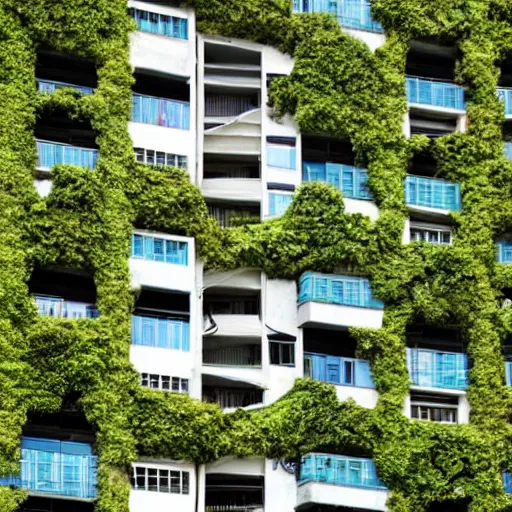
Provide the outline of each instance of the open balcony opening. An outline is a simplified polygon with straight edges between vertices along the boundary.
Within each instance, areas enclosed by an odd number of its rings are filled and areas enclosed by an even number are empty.
[[[142,123],[172,128],[188,130],[190,126],[190,87],[185,78],[173,77],[162,74],[136,71],[134,75],[135,81],[132,97],[132,121]]]
[[[96,288],[92,276],[84,273],[74,272],[68,269],[46,269],[36,268],[33,273],[29,282],[29,290],[35,300],[40,315],[73,319],[78,318],[96,318],[99,314],[96,308]]]
[[[430,112],[411,110],[409,113],[409,119],[411,135],[425,135],[432,139],[457,131],[457,119],[453,117],[443,116],[438,113],[434,114]]]
[[[467,345],[460,331],[454,327],[432,327],[420,324],[408,326],[406,333],[407,337],[407,364],[412,385],[429,388],[438,388],[450,390],[466,390],[468,383],[468,374],[469,366],[467,352]]]
[[[260,290],[224,289],[220,287],[216,287],[205,291],[203,309],[205,315],[260,315]]]
[[[74,56],[48,51],[42,51],[37,54],[36,67],[36,79],[39,92],[55,92],[58,88],[70,87],[78,90],[84,94],[92,94],[98,84],[97,71],[94,62],[89,60]]]
[[[205,496],[205,512],[263,512],[264,508],[264,476],[258,476],[221,474],[214,473],[206,475]]]
[[[38,157],[37,170],[41,173],[46,173],[51,170],[53,166],[58,164],[82,166],[94,169],[98,158],[98,146],[96,142],[96,135],[92,128],[90,121],[82,119],[70,119],[64,110],[53,109],[40,112],[36,121],[35,134]]]
[[[263,403],[263,390],[259,387],[250,383],[215,376],[203,375],[202,382],[202,400],[209,403],[216,403],[223,409],[241,408]]]
[[[260,179],[260,163],[259,158],[255,155],[231,155],[209,154],[204,153],[204,179]]]
[[[352,338],[347,330],[332,330],[309,328],[304,328],[304,375],[313,379],[338,385],[374,388],[369,361],[356,358],[356,340]]]
[[[430,149],[420,152],[414,154],[412,159],[411,168],[411,174],[418,176],[428,177],[432,178],[436,176],[437,170],[437,163]]]
[[[303,166],[303,181],[309,182],[318,181],[329,183],[341,192],[345,197],[357,199],[371,199],[372,196],[367,184],[368,180],[368,174],[366,169],[355,165],[356,157],[350,142],[346,140],[312,136],[304,136],[302,140]]]
[[[251,224],[259,222],[261,218],[261,205],[242,205],[234,203],[222,202],[212,202],[208,202],[208,209],[210,216],[214,218],[222,228],[234,227],[247,224]]]
[[[453,512],[468,512],[469,500],[448,500],[450,501],[437,502],[431,503],[428,509],[428,512],[444,512],[448,511]]]
[[[93,503],[88,502],[74,501],[63,499],[55,499],[33,496],[29,496],[19,508],[19,512],[69,512],[71,509],[74,512],[93,512],[94,508]]]
[[[442,423],[454,424],[458,423],[458,412],[459,398],[456,396],[448,396],[440,394],[419,392],[418,390],[411,393],[411,400],[410,415],[412,419]]]
[[[261,368],[262,362],[261,339],[254,339],[241,337],[223,336],[212,336],[205,339],[203,343],[203,364],[209,366],[218,366],[238,368]]]
[[[186,351],[190,351],[190,295],[185,293],[169,292],[147,288],[143,288],[136,302],[134,312],[132,316],[132,344],[153,347]]]

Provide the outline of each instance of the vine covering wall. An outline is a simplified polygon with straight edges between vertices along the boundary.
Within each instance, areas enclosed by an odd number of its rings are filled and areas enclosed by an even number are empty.
[[[79,403],[96,432],[99,473],[98,512],[128,512],[128,464],[142,454],[206,463],[224,455],[280,457],[297,457],[312,450],[361,451],[374,458],[380,477],[392,491],[388,506],[392,512],[427,511],[432,503],[455,501],[469,504],[473,512],[497,512],[512,508],[501,482],[502,469],[512,467],[511,392],[505,385],[502,347],[512,328],[511,311],[500,306],[505,292],[512,287],[512,269],[495,263],[495,240],[512,230],[512,163],[504,157],[503,138],[504,113],[495,93],[502,61],[512,50],[512,8],[509,0],[373,0],[374,17],[384,24],[387,42],[374,53],[341,29],[329,15],[292,15],[289,0],[187,0],[196,10],[199,30],[273,45],[295,56],[293,74],[273,82],[270,101],[277,115],[293,114],[302,131],[348,138],[369,173],[369,185],[381,212],[377,223],[345,212],[342,195],[325,183],[303,184],[283,218],[224,231],[208,216],[205,201],[183,172],[172,168],[156,170],[135,163],[127,126],[130,114],[129,32],[134,30],[124,0],[0,0],[0,388],[0,475],[18,471],[20,436],[29,412],[58,412],[66,396],[79,396]],[[134,300],[129,284],[128,259],[132,226],[196,237],[200,257],[209,268],[259,267],[271,277],[295,279],[305,270],[333,272],[349,264],[370,276],[374,293],[386,303],[383,329],[352,329],[360,356],[370,360],[380,400],[374,411],[361,408],[352,401],[338,402],[333,386],[301,378],[284,398],[262,410],[223,415],[219,408],[182,396],[139,388],[137,374],[129,363],[130,317]],[[452,247],[400,243],[406,214],[402,185],[413,156],[428,145],[424,137],[405,138],[401,129],[406,107],[404,77],[406,55],[412,37],[452,43],[461,51],[455,78],[467,91],[468,130],[438,138],[433,145],[439,176],[461,183],[464,210],[452,215],[455,234]],[[458,325],[472,361],[468,397],[472,409],[470,425],[447,425],[409,421],[401,412],[410,385],[405,363],[405,329],[418,319],[435,326]],[[95,171],[69,166],[56,167],[52,173],[53,189],[48,198],[39,198],[33,186],[36,158],[34,130],[37,117],[54,109],[91,124],[101,153]],[[38,316],[27,287],[34,267],[64,266],[93,274],[101,317],[74,321]],[[34,62],[41,47],[86,58],[95,62],[99,86],[90,97],[66,88],[52,94],[37,94]],[[26,498],[25,493],[0,486],[0,511],[11,512]]]

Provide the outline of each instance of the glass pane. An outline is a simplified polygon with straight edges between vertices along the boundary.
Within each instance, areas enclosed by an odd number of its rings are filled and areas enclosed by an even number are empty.
[[[178,471],[170,471],[171,492],[171,493],[175,493],[179,494],[180,492],[180,472]]]
[[[161,389],[164,390],[169,390],[170,388],[170,377],[168,376],[163,376],[161,377],[162,385]]]

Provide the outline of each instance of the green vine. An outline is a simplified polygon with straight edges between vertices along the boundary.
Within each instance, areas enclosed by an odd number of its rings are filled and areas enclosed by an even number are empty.
[[[65,397],[74,393],[96,433],[99,462],[99,495],[95,510],[102,512],[128,512],[128,465],[139,456],[157,456],[205,463],[226,455],[295,458],[312,450],[363,451],[375,459],[380,477],[393,491],[387,507],[394,512],[427,511],[432,503],[455,501],[469,504],[472,512],[497,512],[512,507],[501,483],[501,470],[512,465],[510,414],[511,392],[505,385],[502,345],[512,331],[511,312],[500,306],[506,290],[512,288],[512,269],[495,263],[495,241],[512,230],[512,164],[503,153],[503,108],[496,96],[501,61],[512,52],[512,14],[508,0],[373,0],[373,15],[386,26],[386,43],[374,52],[340,28],[331,15],[292,15],[289,0],[188,0],[196,10],[199,31],[247,39],[274,46],[293,55],[295,64],[292,74],[272,81],[270,104],[277,115],[292,114],[303,133],[322,133],[350,140],[359,162],[369,170],[369,185],[379,209],[378,222],[345,212],[342,195],[325,183],[304,184],[289,209],[281,218],[223,231],[209,216],[204,200],[183,171],[172,168],[153,169],[135,163],[127,128],[130,112],[129,32],[134,29],[123,0],[0,1],[0,247],[0,476],[18,471],[20,434],[29,411],[58,412]],[[195,237],[201,261],[210,269],[259,268],[270,277],[294,279],[307,270],[335,273],[349,264],[370,276],[374,293],[386,303],[383,329],[352,329],[360,356],[370,360],[379,398],[376,409],[366,410],[350,401],[339,402],[332,386],[301,378],[284,398],[261,410],[223,415],[219,408],[181,396],[139,388],[137,374],[129,363],[130,315],[134,307],[128,268],[129,242],[133,226]],[[455,79],[467,89],[468,131],[439,137],[432,148],[439,176],[461,183],[463,211],[451,215],[455,233],[453,246],[441,247],[415,243],[405,246],[400,243],[407,214],[402,185],[414,155],[428,147],[425,137],[405,138],[401,129],[406,108],[404,78],[407,50],[413,37],[452,43],[461,51]],[[467,396],[472,409],[470,425],[445,425],[410,421],[401,413],[410,385],[405,363],[406,328],[418,320],[437,326],[457,324],[473,364]],[[95,172],[61,165],[52,172],[53,190],[47,198],[39,198],[33,186],[36,155],[33,133],[37,116],[53,110],[90,123],[101,153]],[[63,266],[87,272],[95,278],[100,319],[73,321],[38,316],[26,286],[34,267]],[[35,59],[40,47],[93,59],[99,77],[95,94],[86,97],[70,89],[38,95],[35,85]],[[26,496],[23,492],[0,487],[0,511],[13,512]]]

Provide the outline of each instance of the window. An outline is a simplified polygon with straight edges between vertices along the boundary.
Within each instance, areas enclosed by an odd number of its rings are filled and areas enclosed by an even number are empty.
[[[186,18],[182,18],[155,13],[145,11],[137,9],[130,9],[130,14],[134,19],[140,31],[147,32],[180,39],[188,39],[188,21]]]
[[[187,472],[165,469],[160,469],[137,466],[132,468],[131,473],[131,484],[133,489],[139,490],[179,494],[189,494],[189,473]]]
[[[177,167],[183,169],[187,169],[187,156],[169,153],[141,148],[135,148],[135,157],[137,162],[148,165],[164,165]]]
[[[291,203],[293,198],[293,194],[289,193],[285,193],[269,192],[269,216],[280,216],[284,214]]]
[[[189,385],[189,380],[184,378],[166,376],[155,374],[141,373],[141,386],[156,389],[184,393],[188,393]]]
[[[270,364],[277,365],[295,367],[295,342],[273,341],[269,341],[270,353]]]
[[[150,260],[181,265],[188,265],[188,243],[184,242],[171,240],[146,235],[134,234],[132,236],[131,256]]]
[[[267,137],[267,165],[269,166],[287,169],[296,169],[296,147],[295,149],[296,142],[295,138],[275,137]]]
[[[434,244],[451,245],[451,230],[448,228],[443,228],[431,227],[420,225],[416,225],[411,223],[410,232],[410,242],[422,241]]]
[[[457,423],[458,419],[458,397],[432,394],[433,393],[411,392],[411,418],[426,421],[431,421],[443,423]]]

